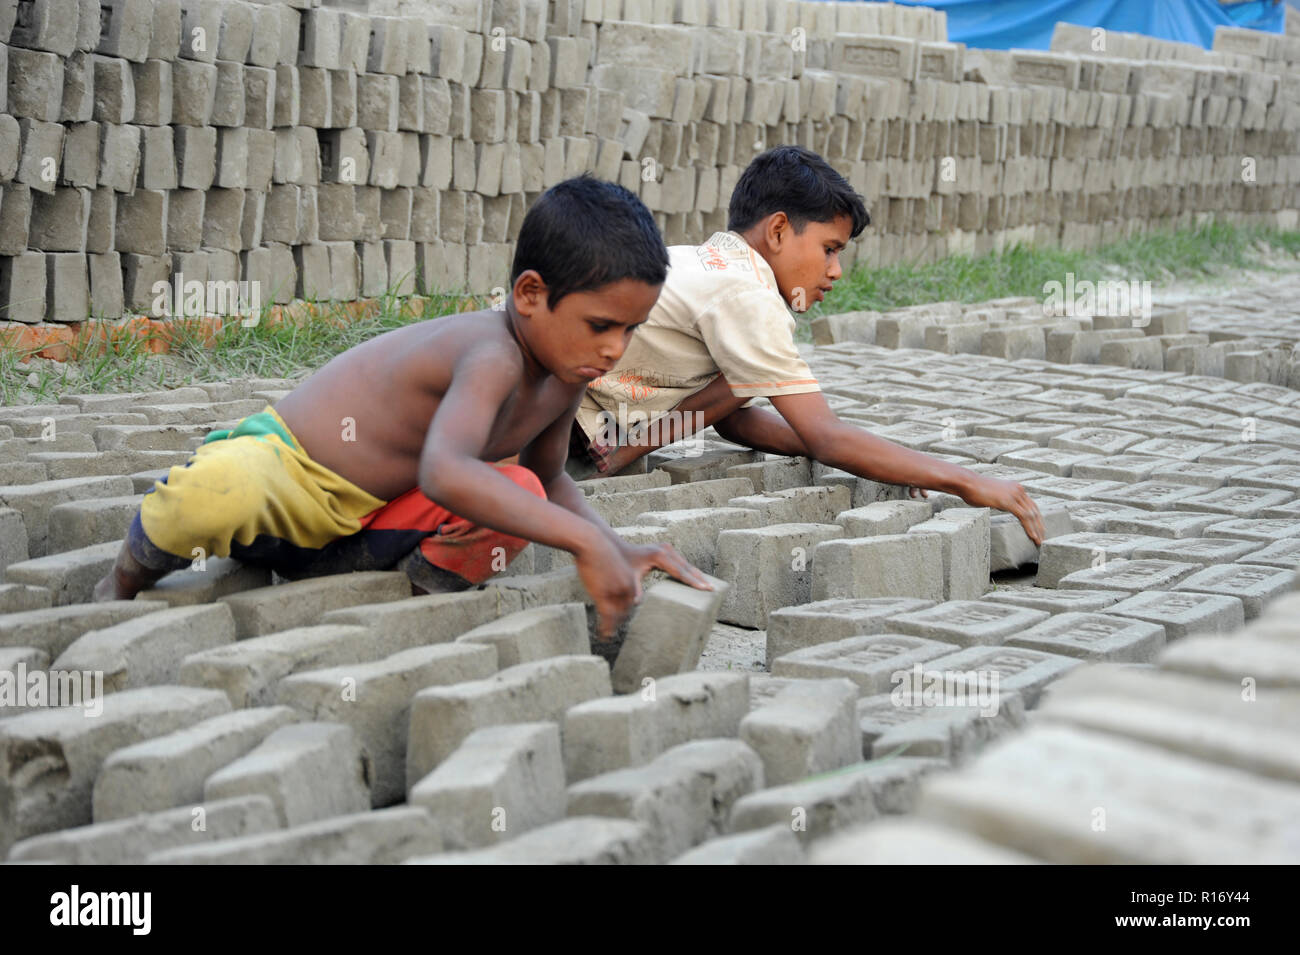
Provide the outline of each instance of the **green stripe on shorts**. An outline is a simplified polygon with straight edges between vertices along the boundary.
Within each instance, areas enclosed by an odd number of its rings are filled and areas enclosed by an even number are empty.
[[[270,412],[262,412],[245,417],[232,429],[216,430],[208,434],[203,443],[207,444],[216,441],[245,436],[251,436],[263,438],[272,435],[278,436],[286,445],[295,450],[301,450],[289,434]]]

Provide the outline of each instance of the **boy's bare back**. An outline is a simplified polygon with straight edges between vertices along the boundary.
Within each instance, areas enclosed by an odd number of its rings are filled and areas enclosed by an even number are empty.
[[[490,462],[516,455],[549,425],[572,408],[584,385],[563,383],[525,355],[509,326],[506,312],[488,310],[421,322],[383,334],[340,354],[274,406],[313,460],[381,499],[390,500],[417,486],[420,458],[431,423],[459,362],[472,358],[476,375],[498,377],[516,383],[496,414],[495,423],[481,458]]]

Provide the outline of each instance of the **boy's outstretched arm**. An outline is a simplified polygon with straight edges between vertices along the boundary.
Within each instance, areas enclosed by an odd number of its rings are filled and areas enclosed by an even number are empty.
[[[1019,484],[988,477],[895,444],[841,421],[829,408],[821,392],[769,398],[781,415],[774,415],[762,409],[740,407],[747,399],[733,397],[725,378],[720,375],[704,389],[683,401],[675,410],[684,413],[661,431],[657,442],[621,447],[610,458],[610,471],[615,474],[640,457],[662,446],[687,436],[680,425],[694,422],[684,412],[701,411],[700,428],[712,425],[722,438],[758,450],[777,454],[809,457],[820,462],[872,480],[956,494],[968,503],[1008,511],[1016,516],[1035,545],[1041,545],[1045,531],[1038,508]]]
[[[612,634],[640,595],[640,578],[620,549],[600,526],[553,502],[542,500],[518,486],[481,458],[489,443],[496,418],[522,375],[518,354],[502,348],[481,347],[457,359],[450,384],[431,423],[420,458],[419,481],[422,492],[461,517],[494,530],[573,552],[581,579],[597,603],[602,637]]]
[[[775,396],[769,399],[807,449],[807,455],[823,464],[860,476],[889,483],[943,491],[957,495],[969,504],[1007,511],[1016,516],[1033,542],[1040,546],[1046,534],[1041,514],[1027,491],[1017,483],[988,477],[920,452],[904,448],[840,420],[828,406],[821,392]],[[777,435],[781,430],[765,416],[753,416],[752,426]]]

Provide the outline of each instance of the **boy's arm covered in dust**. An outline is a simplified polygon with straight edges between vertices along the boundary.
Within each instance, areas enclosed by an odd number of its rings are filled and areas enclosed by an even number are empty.
[[[1045,532],[1040,512],[1023,488],[1014,482],[996,480],[879,438],[862,428],[846,424],[829,408],[820,392],[788,396],[775,396],[769,399],[781,415],[772,414],[762,409],[740,407],[747,399],[733,397],[724,376],[719,375],[710,385],[685,400],[675,409],[684,413],[659,431],[658,440],[641,440],[637,445],[621,447],[611,456],[609,470],[615,474],[649,451],[687,436],[683,424],[699,411],[699,427],[713,425],[720,437],[760,451],[791,456],[804,456],[868,479],[956,494],[968,503],[1005,510],[1016,516],[1032,541],[1040,546]]]
[[[640,578],[622,552],[599,526],[568,509],[527,492],[482,459],[497,416],[523,371],[518,353],[486,343],[455,358],[451,380],[430,425],[420,459],[419,480],[422,492],[464,519],[504,533],[573,552],[580,577],[597,606],[602,637],[611,635],[641,594]]]
[[[1016,482],[995,479],[917,451],[905,448],[842,421],[829,407],[821,391],[802,394],[773,396],[769,400],[807,449],[808,456],[826,465],[875,480],[953,493],[971,505],[1008,511],[1018,518],[1030,539],[1039,546],[1046,535],[1041,514],[1028,493]],[[755,414],[752,423],[757,424],[773,416]]]
[[[484,346],[469,350],[454,361],[451,380],[430,425],[420,457],[418,477],[422,492],[460,517],[501,532],[576,553],[604,547],[605,539],[598,529],[564,509],[540,499],[515,484],[483,459],[497,415],[514,389],[521,371],[517,357],[507,349]]]

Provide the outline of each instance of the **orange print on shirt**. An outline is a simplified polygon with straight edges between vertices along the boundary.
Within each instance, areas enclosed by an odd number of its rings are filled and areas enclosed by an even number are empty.
[[[710,246],[701,246],[698,251],[703,267],[710,270],[723,270],[727,268],[727,262],[725,258],[717,249]]]
[[[659,390],[658,386],[647,384],[643,375],[630,372],[623,372],[616,377],[617,384],[623,388],[631,400],[638,401],[647,399],[655,395]]]

